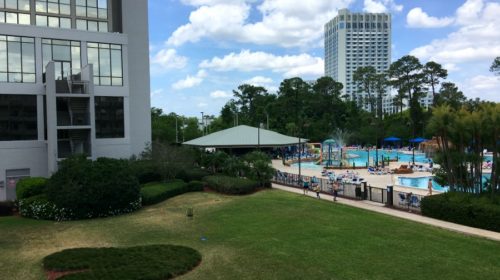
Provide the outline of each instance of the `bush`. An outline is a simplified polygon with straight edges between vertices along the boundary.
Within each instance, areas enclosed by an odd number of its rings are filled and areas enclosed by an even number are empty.
[[[23,178],[19,180],[16,186],[16,196],[18,200],[19,200],[23,199],[42,194],[46,191],[47,183],[48,179],[47,178],[39,177],[26,177],[28,178]]]
[[[68,209],[62,209],[58,207],[53,203],[48,200],[46,195],[42,194],[23,199],[19,201],[19,210],[21,215],[25,217],[29,217],[35,219],[53,220],[60,221],[69,220],[72,216],[72,212]]]
[[[181,180],[173,180],[167,183],[163,183],[155,182],[144,185],[141,189],[141,196],[143,205],[149,205],[161,202],[167,199],[190,191],[188,187],[188,184]]]
[[[160,181],[162,177],[161,176],[161,175],[158,171],[153,161],[149,160],[131,160],[130,163],[131,170],[134,175],[138,180],[140,184],[143,184],[151,182]]]
[[[474,227],[500,232],[500,196],[498,195],[492,198],[490,194],[477,196],[473,194],[453,192],[449,192],[443,194],[428,196],[423,199],[421,204],[422,214],[426,216]]]
[[[169,245],[148,245],[126,248],[82,248],[68,249],[49,255],[43,259],[43,266],[46,271],[51,272],[74,272],[62,277],[62,279],[119,279],[123,280],[134,279],[144,279],[157,280],[170,279],[188,272],[201,262],[201,254],[197,251],[189,247]]]
[[[259,186],[259,182],[243,178],[225,176],[223,175],[215,175],[211,176],[208,176],[203,179],[207,184],[211,188],[216,191],[221,193],[234,195],[237,194],[246,194],[254,192]]]
[[[13,214],[14,202],[10,201],[2,201],[4,202],[0,202],[0,216],[9,216]]]
[[[137,180],[131,172],[128,161],[122,160],[104,158],[100,158],[95,161],[88,160],[83,156],[78,156],[63,160],[59,169],[48,181],[47,192],[48,201],[55,204],[60,209],[64,209],[71,217],[67,218],[76,219],[111,216],[130,212],[140,208],[141,204],[140,199],[140,186]]]
[[[176,176],[177,179],[181,179],[185,181],[185,182],[189,182],[194,180],[199,181],[210,174],[209,172],[203,169],[199,168],[195,168],[193,169],[186,169],[179,172]]]
[[[187,187],[189,191],[189,192],[202,191],[204,190],[205,184],[203,181],[199,181],[193,180],[188,183]]]

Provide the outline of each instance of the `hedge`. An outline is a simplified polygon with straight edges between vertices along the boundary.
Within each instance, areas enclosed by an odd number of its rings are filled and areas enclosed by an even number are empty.
[[[190,191],[190,185],[181,180],[175,180],[168,182],[154,182],[146,184],[141,188],[142,205],[149,205],[158,203],[163,201],[167,199]]]
[[[218,192],[231,195],[246,194],[254,192],[260,186],[259,182],[244,178],[233,177],[222,175],[214,175],[210,176],[206,176],[203,180],[207,183],[208,187]]]
[[[202,257],[199,252],[189,247],[170,245],[147,245],[125,248],[78,248],[68,249],[49,255],[43,259],[43,266],[47,273],[62,272],[67,272],[71,273],[59,278],[62,279],[116,279],[125,280],[140,279],[159,280],[170,279],[183,274],[195,268],[201,261]]]
[[[479,195],[455,192],[448,192],[443,194],[428,196],[422,199],[421,206],[422,214],[425,216],[479,228],[500,232],[500,195],[491,198],[491,194]]]
[[[205,177],[210,175],[210,173],[206,170],[198,168],[193,168],[195,169],[189,169],[180,171],[176,176],[176,178],[184,180],[185,182],[196,181],[200,181]]]
[[[194,180],[189,182],[187,187],[190,192],[201,191],[203,191],[206,184],[205,182],[201,181]]]
[[[22,216],[31,218],[36,219],[51,220],[62,221],[71,219],[72,213],[70,209],[65,209],[57,207],[54,203],[50,202],[45,194],[42,194],[19,200],[19,212]]]
[[[146,183],[158,181],[162,178],[154,162],[150,160],[132,160],[131,159],[130,164],[131,171],[133,174],[138,180],[140,184],[144,184]]]
[[[16,196],[18,200],[23,199],[42,194],[46,191],[47,183],[48,179],[41,177],[29,177],[20,179],[16,185]]]

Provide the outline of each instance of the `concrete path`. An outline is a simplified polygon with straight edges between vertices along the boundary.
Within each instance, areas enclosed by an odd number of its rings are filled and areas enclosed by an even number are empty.
[[[359,201],[341,198],[337,198],[337,203],[351,206],[396,217],[438,227],[444,229],[468,235],[486,238],[491,240],[500,241],[500,233],[492,231],[475,228],[444,221],[422,216],[414,213],[388,208],[384,206],[384,204],[367,201]],[[272,184],[272,188],[299,194],[303,194],[303,190],[276,184]],[[320,194],[321,199],[324,200],[333,201],[333,195]],[[308,196],[312,197],[316,197],[316,193],[311,191],[310,190]]]

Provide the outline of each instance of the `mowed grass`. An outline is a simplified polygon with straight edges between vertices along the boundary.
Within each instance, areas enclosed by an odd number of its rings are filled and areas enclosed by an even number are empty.
[[[182,195],[131,214],[111,218],[61,223],[32,220],[14,217],[0,218],[0,279],[44,279],[41,260],[47,255],[67,248],[86,247],[132,246],[154,244],[172,244],[192,247],[202,253],[202,263],[195,269],[177,279],[441,279],[500,279],[500,242],[467,236],[387,216],[277,190],[268,190],[245,196],[224,196],[212,193],[191,193]],[[194,219],[186,218],[186,210],[189,206],[194,208]]]

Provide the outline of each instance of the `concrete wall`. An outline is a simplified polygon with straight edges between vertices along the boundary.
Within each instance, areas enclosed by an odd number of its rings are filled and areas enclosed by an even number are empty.
[[[122,16],[123,32],[128,35],[128,39],[129,56],[128,56],[130,84],[129,83],[130,93],[129,99],[130,105],[130,146],[132,154],[139,154],[144,151],[145,145],[151,141],[150,86],[149,63],[149,46],[148,23],[148,7],[147,0],[123,0],[122,3],[123,18]]]

